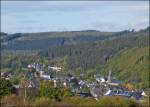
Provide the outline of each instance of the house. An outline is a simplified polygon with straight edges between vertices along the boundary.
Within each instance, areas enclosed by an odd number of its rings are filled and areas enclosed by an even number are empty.
[[[33,96],[38,95],[38,93],[39,81],[35,80],[28,80],[25,86],[23,86],[19,84],[15,85],[17,84],[13,84],[13,86],[11,92],[15,94],[20,95],[27,94],[25,95]]]
[[[45,76],[44,71],[38,71],[35,73],[35,77],[41,78],[43,80],[50,80],[51,79],[50,75],[46,75]]]
[[[85,81],[81,80],[77,83],[80,85],[84,85],[85,83]]]
[[[31,69],[32,68],[33,68],[37,71],[39,71],[43,69],[44,69],[45,65],[44,64],[34,63],[33,64],[29,64],[27,67]]]
[[[50,78],[51,80],[50,75],[41,75],[41,79],[42,78],[46,80],[50,80]]]
[[[55,79],[53,80],[54,82],[54,86],[55,88],[58,87],[56,88],[61,87],[64,85],[62,84],[60,79]]]
[[[20,85],[18,85],[14,84],[13,87],[17,89],[20,88]]]
[[[77,78],[76,78],[72,76],[73,77],[71,77],[67,79],[68,83],[68,87],[70,88],[73,93],[79,93],[80,91],[80,84],[79,86],[78,82]]]
[[[108,90],[104,95],[106,96],[111,94],[112,90]]]
[[[141,94],[141,95],[147,97],[148,95],[147,96],[143,90]]]
[[[62,68],[60,67],[55,67],[49,66],[47,67],[53,70],[60,71],[61,71]]]
[[[116,83],[108,83],[109,85],[114,86],[118,86],[120,84]]]
[[[91,97],[90,90],[90,88],[85,84],[81,85],[80,86],[80,92],[78,94],[82,97]]]
[[[137,99],[135,100],[140,100],[143,96],[142,95],[142,91],[133,91],[132,94],[132,98]]]
[[[117,89],[119,90],[109,90],[103,95],[108,96],[120,96],[128,98],[134,98],[132,99],[140,100],[144,95],[145,97],[144,91],[133,91],[121,90]]]
[[[66,87],[67,87],[67,82],[63,82],[63,86]]]
[[[79,97],[91,97],[91,94],[87,92],[81,92],[77,94],[81,96]]]
[[[130,98],[132,96],[132,92],[128,91],[124,91],[114,90],[116,91],[112,90],[109,90],[103,95],[108,96],[120,96]]]
[[[6,71],[8,72],[1,72],[1,77],[7,79],[8,80],[15,74],[11,71]]]
[[[103,96],[103,92],[102,88],[98,85],[95,86],[90,89],[90,92],[91,96],[92,96],[96,99],[98,99]]]
[[[96,78],[96,81],[100,83],[104,83],[107,82],[107,78],[103,77],[99,77],[101,78]]]
[[[30,81],[30,84],[29,83],[30,87],[35,87],[35,88],[38,88],[39,87],[39,83],[40,81],[35,79]],[[29,86],[28,87],[29,87]]]
[[[87,85],[87,87],[91,88],[89,87],[93,87],[97,84],[94,82],[89,82],[85,84]]]
[[[70,85],[70,88],[73,93],[80,93],[80,86],[76,84],[72,84],[74,85]]]
[[[108,83],[108,85],[113,86],[118,86],[123,83],[121,82],[123,81],[115,80],[110,80],[112,81]]]

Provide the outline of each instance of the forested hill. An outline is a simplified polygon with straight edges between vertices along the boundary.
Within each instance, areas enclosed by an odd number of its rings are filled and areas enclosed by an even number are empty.
[[[65,72],[69,71],[75,74],[79,74],[84,73],[85,75],[86,73],[85,78],[90,78],[90,76],[98,71],[99,74],[102,74],[107,75],[109,69],[111,69],[113,74],[116,78],[125,82],[128,82],[135,83],[137,87],[143,88],[146,89],[148,88],[149,80],[148,78],[149,68],[149,28],[136,32],[121,33],[119,36],[117,36],[104,40],[97,41],[89,43],[82,43],[75,45],[69,45],[49,47],[51,48],[44,50],[42,50],[39,54],[42,58],[43,56],[49,59],[49,63],[52,64],[62,66],[65,68]]]
[[[133,32],[126,34],[121,34],[125,36],[121,36],[105,40],[88,43],[82,43],[75,45],[70,45],[58,46],[50,47],[49,49],[43,50],[38,54],[42,56],[48,57],[51,59],[59,58],[59,57],[63,58],[64,57],[67,59],[69,66],[70,69],[77,68],[81,68],[79,67],[85,68],[92,67],[106,63],[107,59],[109,59],[119,52],[125,49],[136,47],[144,47],[149,45],[149,31],[148,29],[137,32]]]
[[[84,43],[97,41],[100,40],[107,40],[115,37],[127,35],[131,33],[137,33],[133,31],[126,30],[119,32],[102,32],[94,30],[86,30],[84,31],[74,31],[54,32],[50,32],[32,33],[21,33],[9,34],[1,32],[1,41],[2,49],[11,50],[30,50],[45,49],[52,46],[60,46],[67,45]]]
[[[76,31],[58,32],[50,32],[32,33],[23,33],[9,34],[1,32],[1,35],[2,49],[20,50],[29,50],[44,49],[53,46],[59,46],[71,44],[76,44],[84,42],[90,42],[100,40],[104,40],[109,38],[107,37],[115,33],[111,32],[103,32],[92,30],[88,30],[86,31]]]

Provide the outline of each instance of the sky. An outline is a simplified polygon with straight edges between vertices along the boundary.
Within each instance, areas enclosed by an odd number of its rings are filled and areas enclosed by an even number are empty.
[[[119,31],[129,29],[133,29],[137,30],[145,28],[149,26],[149,1],[1,1],[1,30],[2,32],[11,33],[21,33],[38,32],[59,31],[66,31],[87,30],[111,31]]]

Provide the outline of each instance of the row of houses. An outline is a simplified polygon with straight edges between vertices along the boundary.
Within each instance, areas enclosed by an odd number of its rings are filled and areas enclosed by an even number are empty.
[[[120,96],[128,98],[133,98],[137,100],[141,99],[144,96],[148,96],[143,92],[145,91],[137,91],[133,90],[131,91],[126,88],[118,88],[121,83],[122,85],[122,82],[117,80],[113,80],[112,77],[112,71],[110,70],[109,69],[108,76],[95,76],[95,81],[88,81],[82,80],[71,75],[60,75],[58,78],[57,76],[52,78],[51,79],[50,75],[44,75],[44,71],[36,71],[40,73],[40,78],[44,79],[45,80],[50,80],[54,81],[54,87],[60,87],[62,86],[69,87],[73,93],[75,93],[83,97],[95,97],[93,98],[98,99],[102,97],[103,96]],[[47,66],[50,68],[57,71],[61,71],[61,67],[53,67]]]
[[[93,76],[95,77],[95,81],[88,81],[81,79],[78,78],[70,74],[62,75],[57,76],[53,77],[50,75],[45,74],[44,69],[46,66],[43,64],[34,63],[29,65],[28,64],[29,71],[26,75],[26,76],[28,79],[28,88],[34,88],[34,90],[39,88],[39,82],[42,80],[49,81],[53,81],[54,83],[54,87],[68,87],[71,91],[77,95],[79,95],[82,97],[92,97],[96,99],[97,100],[101,98],[103,96],[120,96],[128,98],[133,98],[137,100],[139,100],[144,96],[148,96],[143,92],[145,91],[137,91],[133,90],[131,91],[125,88],[120,88],[119,85],[123,83],[120,81],[115,80],[115,82],[112,78],[112,74],[110,69],[108,75],[109,76]],[[56,72],[61,71],[61,67],[47,66],[50,70],[51,69]],[[21,87],[18,85],[14,85],[15,88],[18,89]],[[35,70],[30,70],[33,69]],[[7,75],[6,77],[8,78]]]

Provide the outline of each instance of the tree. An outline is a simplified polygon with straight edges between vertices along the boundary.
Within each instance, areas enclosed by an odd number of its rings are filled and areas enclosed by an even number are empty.
[[[27,88],[29,83],[28,82],[27,77],[26,79],[24,75],[20,80],[20,84],[22,89],[21,88],[21,93],[20,93],[24,100],[24,102],[26,102],[27,94]]]
[[[10,81],[3,78],[0,78],[0,97],[7,95],[11,93],[12,85]]]
[[[68,65],[69,61],[69,60],[68,56],[65,56],[63,60],[63,71],[66,71],[64,72],[68,71],[69,67],[69,63]]]
[[[14,77],[12,79],[11,77],[11,82],[16,85],[18,85],[20,80],[18,79],[20,78]]]
[[[133,84],[129,83],[127,83],[126,86],[128,89],[129,90],[134,90],[135,89]]]
[[[59,88],[55,87],[57,88],[55,88],[52,81],[41,81],[39,89],[40,97],[48,97],[52,99],[57,99],[55,100],[60,101],[64,98],[67,97],[72,96],[72,94],[70,90],[66,88],[63,87]]]

